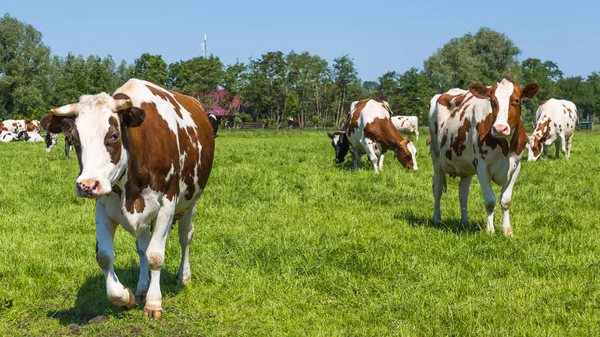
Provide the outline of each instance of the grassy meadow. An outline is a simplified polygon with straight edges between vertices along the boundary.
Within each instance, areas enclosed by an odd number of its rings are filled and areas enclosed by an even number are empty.
[[[469,205],[472,224],[461,227],[457,179],[448,179],[448,192],[442,198],[443,227],[430,226],[433,209],[431,186],[432,168],[424,131],[417,143],[419,171],[407,172],[388,154],[381,174],[373,174],[364,156],[362,169],[352,171],[350,154],[345,164],[336,166],[330,141],[324,131],[220,131],[211,178],[194,217],[196,231],[191,249],[192,283],[184,288],[175,282],[180,255],[176,229],[169,237],[161,282],[164,314],[162,321],[142,320],[142,305],[127,313],[107,302],[104,277],[95,260],[94,201],[77,198],[73,190],[79,167],[73,151],[71,159],[64,159],[62,138],[53,153],[45,153],[44,143],[0,143],[0,336],[61,336],[74,334],[86,336],[215,336],[228,335],[299,336],[592,336],[600,333],[600,133],[576,132],[571,160],[546,158],[536,162],[524,162],[513,196],[511,214],[514,236],[508,239],[502,235],[500,208],[495,212],[496,235],[485,233],[485,211],[477,178],[472,181]],[[139,271],[134,238],[119,228],[115,239],[116,271],[123,285],[135,289]]]

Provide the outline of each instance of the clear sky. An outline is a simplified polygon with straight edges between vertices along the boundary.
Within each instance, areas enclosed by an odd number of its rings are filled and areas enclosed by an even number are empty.
[[[438,0],[406,1],[386,1],[382,0],[354,1],[305,0],[301,1],[242,1],[236,0],[214,1],[142,1],[114,0],[96,1],[2,0],[0,14],[8,13],[13,17],[32,25],[43,34],[43,42],[50,47],[53,55],[66,56],[68,52],[88,56],[92,54],[104,57],[110,54],[118,64],[124,58],[129,64],[143,53],[160,54],[168,64],[201,55],[203,34],[208,35],[208,51],[221,59],[225,65],[260,58],[261,54],[271,51],[305,51],[322,57],[332,64],[333,58],[348,54],[353,60],[362,80],[375,80],[387,71],[403,72],[413,67],[422,68],[424,61],[452,38],[475,32],[484,26],[505,34],[521,49],[520,61],[530,57],[554,61],[566,76],[586,76],[595,71],[600,71],[600,1],[555,0],[493,1],[442,1]]]

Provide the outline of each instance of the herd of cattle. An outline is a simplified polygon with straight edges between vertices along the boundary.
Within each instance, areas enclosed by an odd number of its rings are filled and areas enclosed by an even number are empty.
[[[461,223],[469,223],[467,205],[470,184],[473,176],[477,175],[483,195],[487,218],[486,231],[494,232],[493,217],[496,206],[496,200],[491,181],[501,186],[500,203],[502,210],[502,226],[505,235],[512,235],[509,213],[513,188],[520,171],[523,152],[528,148],[528,160],[536,160],[548,145],[555,144],[557,158],[560,151],[569,159],[575,127],[578,123],[577,110],[573,103],[565,100],[551,99],[541,103],[536,114],[536,123],[533,134],[528,138],[521,115],[521,101],[533,98],[539,90],[539,86],[532,82],[523,87],[504,77],[492,87],[477,83],[471,84],[467,90],[455,88],[445,93],[436,95],[430,100],[429,119],[430,137],[428,141],[433,168],[433,191],[434,201],[433,224],[441,223],[440,202],[442,194],[446,189],[446,176],[460,177],[459,194],[461,210]],[[367,154],[375,172],[382,169],[384,153],[388,150],[394,151],[396,159],[406,168],[417,170],[416,153],[412,137],[405,139],[400,132],[414,132],[418,138],[416,117],[404,116],[390,117],[391,112],[388,103],[368,99],[353,103],[346,122],[342,130],[329,135],[336,154],[335,163],[342,163],[348,150],[352,151],[355,168],[359,164],[361,155]]]
[[[112,94],[83,95],[78,102],[56,108],[41,119],[41,127],[48,131],[50,145],[56,145],[56,134],[63,133],[76,150],[80,171],[74,185],[77,196],[96,199],[96,259],[105,276],[108,299],[117,306],[132,310],[137,300],[145,300],[143,316],[158,319],[162,316],[162,301],[159,280],[164,260],[167,235],[176,221],[182,255],[177,278],[184,284],[191,280],[189,249],[194,230],[193,219],[195,207],[205,187],[212,167],[216,133],[215,119],[207,117],[197,100],[146,81],[131,79]],[[468,222],[467,203],[469,185],[473,176],[477,173],[484,196],[487,213],[487,231],[494,232],[493,217],[496,201],[491,185],[491,180],[502,186],[501,199],[504,234],[512,234],[508,214],[513,186],[520,170],[520,160],[525,148],[529,146],[532,159],[537,158],[545,145],[559,140],[562,152],[569,156],[577,114],[575,106],[566,101],[550,100],[541,106],[534,134],[528,138],[521,117],[521,100],[535,97],[540,87],[535,83],[523,87],[506,78],[492,86],[473,84],[466,90],[456,89],[434,96],[430,105],[430,152],[433,163],[434,224],[441,222],[440,197],[446,186],[446,176],[460,177],[460,201],[463,221]],[[418,140],[418,122],[416,117],[391,117],[389,104],[374,100],[361,100],[353,103],[343,130],[330,134],[335,151],[337,164],[343,162],[346,154],[351,150],[355,167],[359,167],[361,155],[367,154],[375,172],[381,170],[385,151],[391,150],[405,168],[417,170],[416,151],[412,136],[406,140],[400,132],[413,132]],[[140,274],[135,293],[120,283],[114,269],[114,232],[119,224],[136,238],[136,245],[140,260]],[[9,132],[19,132],[15,128],[3,123]]]
[[[41,142],[45,140],[38,134],[41,128],[41,124],[38,120],[34,120],[27,122],[24,120],[4,120],[0,125],[0,142],[22,141],[33,142]]]

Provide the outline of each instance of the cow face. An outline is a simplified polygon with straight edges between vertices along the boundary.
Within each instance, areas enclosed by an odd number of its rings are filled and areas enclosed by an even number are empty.
[[[46,135],[45,140],[46,148],[46,152],[50,152],[51,151],[56,147],[58,138],[58,134],[47,132]]]
[[[506,139],[511,138],[518,123],[521,118],[521,99],[525,100],[533,98],[539,90],[539,85],[532,83],[528,84],[523,88],[509,79],[505,78],[490,88],[478,83],[469,85],[469,91],[476,97],[482,99],[489,99],[492,112],[492,120],[484,125],[486,130],[480,130],[480,138],[490,132],[493,137]]]
[[[527,160],[530,161],[535,161],[540,157],[542,150],[543,146],[543,142],[539,139],[534,136],[529,136],[528,138],[528,142],[526,146],[526,147],[528,151],[528,156]]]
[[[331,143],[335,151],[335,161],[337,164],[344,163],[345,157],[349,150],[349,142],[346,135],[344,131],[340,131],[333,134],[328,133],[329,138],[333,139]]]
[[[30,138],[29,134],[25,131],[20,131],[17,133],[16,140],[21,141],[28,141]]]
[[[395,157],[406,169],[410,169],[417,170],[418,168],[416,164],[416,154],[417,150],[412,141],[412,137],[410,137],[408,141],[404,140],[399,143],[398,147],[395,151]]]
[[[95,95],[82,96],[79,103],[67,105],[50,111],[53,113],[42,118],[42,126],[48,131],[54,133],[64,132],[67,137],[72,137],[77,155],[80,168],[80,174],[76,181],[76,191],[78,196],[82,197],[95,198],[110,193],[114,184],[119,180],[126,171],[128,159],[126,129],[130,127],[138,127],[143,121],[146,113],[142,110],[132,107],[132,103],[126,95],[119,94],[119,97],[114,98],[105,93]]]

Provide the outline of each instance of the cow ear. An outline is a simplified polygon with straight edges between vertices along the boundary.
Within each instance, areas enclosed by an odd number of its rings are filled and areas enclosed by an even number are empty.
[[[47,131],[52,133],[71,132],[74,127],[75,123],[74,123],[76,116],[57,116],[52,114],[48,114],[42,118],[40,122],[42,127]]]
[[[476,97],[482,99],[486,99],[490,97],[491,95],[491,90],[484,85],[479,83],[474,83],[469,86],[469,91]]]
[[[120,110],[117,112],[121,115],[123,124],[127,127],[136,127],[140,126],[143,122],[146,116],[145,110],[135,107],[131,107],[124,110]]]
[[[329,137],[329,138],[333,139],[334,137],[334,135],[328,132],[327,134]]]
[[[526,85],[522,92],[522,98],[526,100],[533,98],[538,92],[540,87],[539,86],[538,84],[534,83],[530,83]]]

